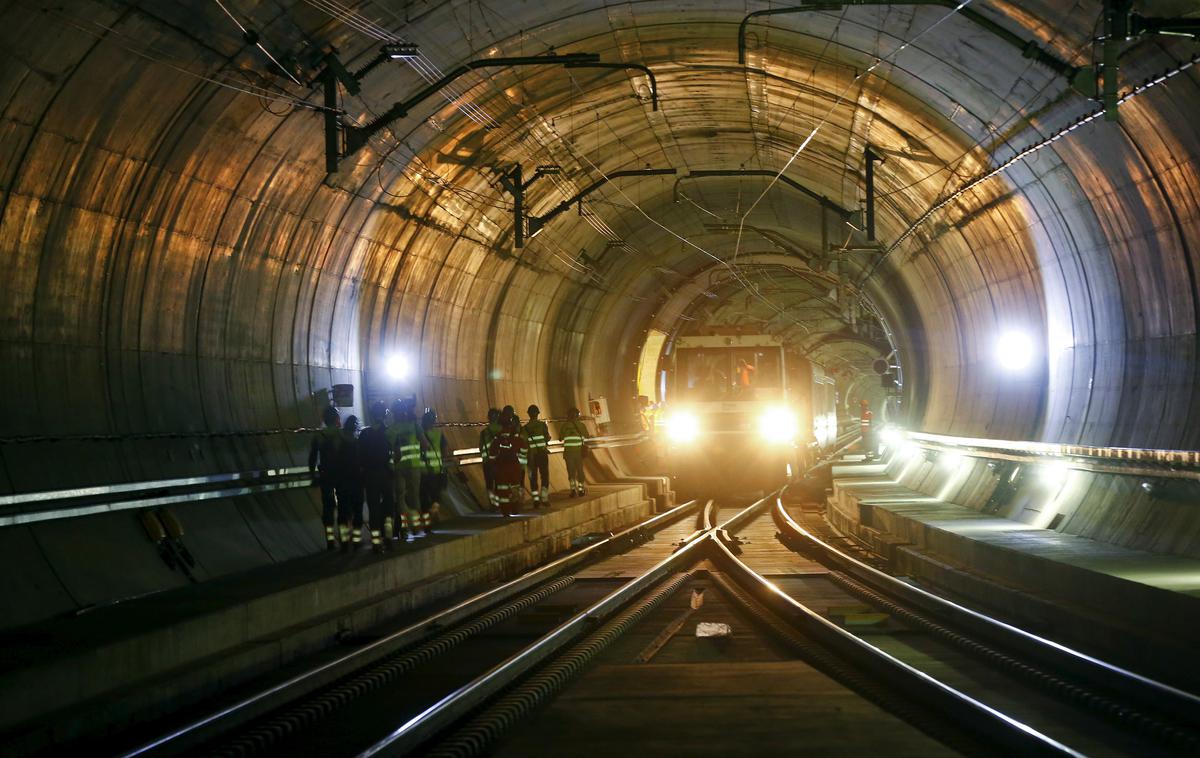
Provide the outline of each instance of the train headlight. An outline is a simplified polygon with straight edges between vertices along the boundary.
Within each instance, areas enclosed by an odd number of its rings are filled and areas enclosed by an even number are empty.
[[[695,414],[684,411],[676,411],[666,418],[664,424],[667,437],[670,441],[678,443],[688,443],[693,441],[699,436],[700,426],[699,419]]]
[[[770,407],[763,412],[759,419],[759,432],[762,439],[767,442],[780,444],[793,442],[797,432],[797,419],[794,413],[784,407]]]

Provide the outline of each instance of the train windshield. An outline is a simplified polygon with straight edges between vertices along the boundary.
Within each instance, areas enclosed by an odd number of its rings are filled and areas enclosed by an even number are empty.
[[[681,348],[676,353],[676,389],[680,400],[689,402],[778,400],[783,398],[783,389],[780,352],[778,348]]]

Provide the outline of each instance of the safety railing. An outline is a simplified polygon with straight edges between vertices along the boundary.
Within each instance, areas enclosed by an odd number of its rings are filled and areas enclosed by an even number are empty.
[[[1138,476],[1200,480],[1200,451],[1164,449],[1090,446],[1069,444],[960,437],[885,428],[880,434],[882,442],[889,447],[899,449],[907,442],[929,450],[958,452],[967,456],[1034,464],[1057,462],[1068,468],[1098,473]]]
[[[116,512],[304,487],[311,486],[313,476],[306,466],[295,466],[116,484],[6,495],[0,495],[0,527],[12,526]],[[601,449],[637,444],[645,438],[641,433],[588,438],[588,448]],[[463,466],[480,464],[482,458],[478,448],[466,448],[453,451],[451,462]],[[549,447],[551,454],[562,453],[562,440],[551,440]]]

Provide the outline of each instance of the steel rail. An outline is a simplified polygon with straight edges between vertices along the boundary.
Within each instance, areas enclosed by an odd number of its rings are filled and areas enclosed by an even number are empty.
[[[844,658],[853,662],[900,691],[924,701],[928,707],[984,739],[997,742],[1021,755],[1049,755],[1081,757],[1079,753],[1027,725],[911,666],[839,627],[794,598],[743,563],[717,535],[713,532],[708,536],[716,546],[716,559],[742,587],[807,636]]]
[[[180,752],[195,747],[253,719],[324,687],[452,625],[487,611],[517,595],[545,582],[557,574],[604,555],[607,551],[662,528],[697,509],[699,501],[693,500],[682,504],[489,590],[485,591],[344,655],[242,699],[122,754],[126,758],[162,751]]]
[[[794,541],[802,541],[819,551],[825,562],[853,576],[876,590],[1020,653],[1029,660],[1054,668],[1091,685],[1120,694],[1139,704],[1157,711],[1166,712],[1186,724],[1200,724],[1200,697],[1088,655],[1057,642],[1039,636],[904,582],[869,565],[825,542],[794,520],[784,507],[781,500],[777,500],[773,512],[774,521],[780,531],[779,540],[790,549],[795,550]]]
[[[472,681],[444,697],[359,754],[359,757],[408,755],[448,726],[488,700],[633,600],[681,569],[698,561],[701,550],[708,544],[706,531],[642,574],[572,617],[524,649],[506,659]]]
[[[413,718],[359,756],[407,755],[448,725],[485,701],[565,645],[639,595],[668,574],[683,566],[683,560],[698,561],[692,554],[714,533],[738,529],[755,516],[787,487],[783,487],[750,505],[719,526],[714,526],[716,510],[712,499],[707,501],[701,513],[703,527],[685,538],[675,553],[642,575],[575,616],[528,647]]]

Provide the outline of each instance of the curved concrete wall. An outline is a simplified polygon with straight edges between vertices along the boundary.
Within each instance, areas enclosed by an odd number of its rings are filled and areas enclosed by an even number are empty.
[[[456,84],[461,101],[430,100],[326,178],[320,114],[242,92],[261,86],[315,104],[321,92],[272,75],[215,5],[14,4],[0,12],[0,40],[9,54],[0,73],[0,252],[8,264],[0,305],[4,436],[178,432],[178,440],[0,444],[5,492],[302,462],[306,440],[283,435],[211,439],[209,433],[301,426],[315,421],[313,393],[341,381],[383,392],[379,361],[394,348],[418,357],[420,399],[450,420],[479,419],[490,404],[537,402],[556,415],[590,395],[608,395],[619,420],[629,420],[630,379],[640,337],[676,286],[750,247],[705,231],[704,223],[742,211],[764,186],[730,178],[687,189],[695,203],[674,203],[671,179],[620,180],[593,197],[585,213],[565,212],[523,250],[512,248],[512,220],[492,167],[560,164],[564,172],[530,190],[529,209],[540,214],[609,171],[643,167],[780,169],[817,124],[821,127],[787,175],[846,208],[860,204],[865,143],[890,152],[879,172],[879,238],[892,241],[944,192],[1095,107],[1058,76],[961,18],[947,18],[944,7],[877,7],[777,18],[751,29],[748,70],[736,63],[736,28],[745,8],[583,1],[498,8],[453,2],[421,5],[406,19],[387,4],[355,3],[352,10],[415,43],[443,70],[477,57],[579,51],[653,66],[662,107],[652,112],[641,74],[542,67],[488,70]],[[1200,89],[1193,69],[1121,106],[1121,125],[1096,120],[959,198],[919,227],[865,285],[903,348],[913,426],[964,435],[1191,448],[1198,446],[1195,249],[1200,242]],[[303,3],[245,3],[236,9],[279,57],[333,44],[352,68],[371,58],[380,41]],[[1087,63],[1100,2],[1084,2],[1067,15],[1048,0],[985,3],[980,12],[1074,64]],[[348,118],[365,121],[424,84],[413,68],[390,64],[365,80],[362,97],[345,97]],[[1013,325],[1037,335],[1040,368],[1018,378],[996,371],[992,351],[997,333]],[[1132,83],[1193,53],[1190,43],[1149,40],[1132,45],[1122,65]],[[787,195],[773,187],[745,222],[786,231],[813,227]],[[854,75],[914,37],[913,44],[855,83]],[[313,512],[303,494],[289,506]]]

